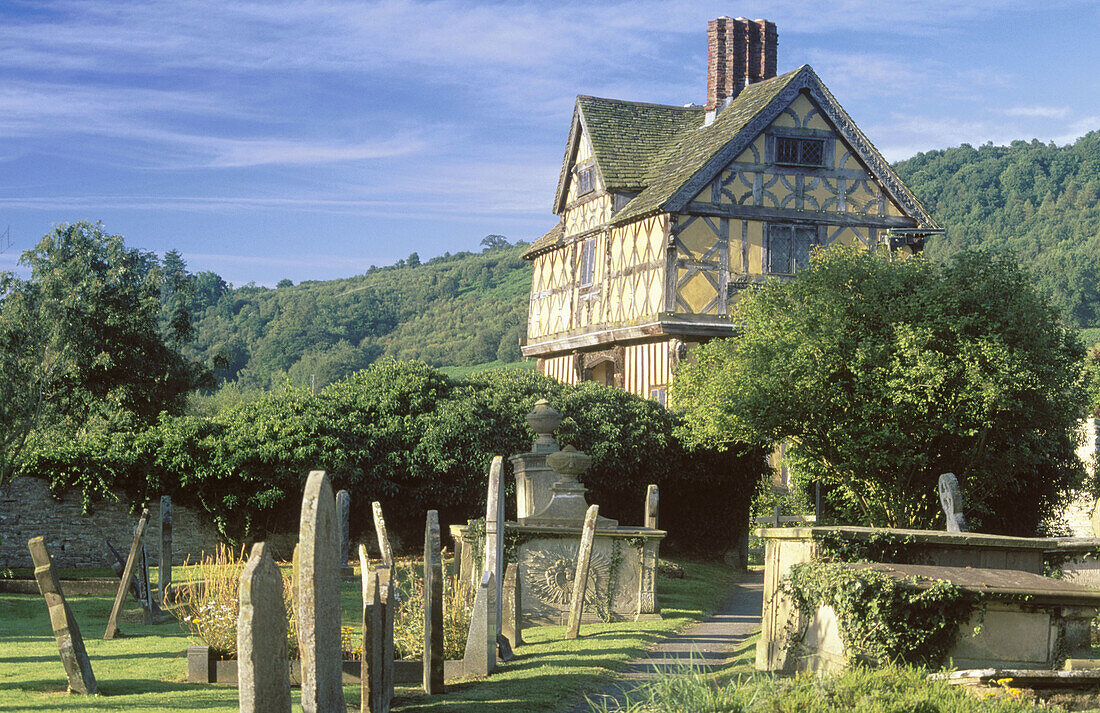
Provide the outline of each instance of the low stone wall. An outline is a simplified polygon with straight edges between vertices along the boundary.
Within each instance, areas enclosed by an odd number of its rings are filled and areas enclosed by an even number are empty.
[[[47,479],[24,476],[14,479],[0,490],[0,567],[33,567],[27,545],[29,538],[42,535],[55,565],[62,568],[85,567],[102,567],[106,565],[104,540],[108,538],[124,558],[129,549],[139,514],[131,512],[130,503],[120,498],[100,500],[92,505],[91,512],[82,514],[79,494],[67,493],[59,501],[50,496]],[[196,511],[173,504],[173,564],[180,565],[189,557],[193,562],[205,552],[213,551],[221,540],[216,529]],[[152,565],[159,560],[160,526],[159,500],[150,505],[151,518],[146,533],[146,545]]]

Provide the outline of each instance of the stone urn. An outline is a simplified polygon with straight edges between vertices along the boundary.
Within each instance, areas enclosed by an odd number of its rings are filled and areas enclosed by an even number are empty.
[[[556,526],[579,526],[584,520],[588,506],[585,496],[587,488],[577,479],[592,465],[592,457],[577,450],[572,446],[566,446],[559,451],[546,455],[546,464],[558,475],[558,480],[550,487],[551,495],[550,502],[541,511],[526,519],[526,523]],[[597,527],[609,528],[618,526],[617,521],[600,516],[597,519]]]
[[[562,420],[561,414],[551,406],[547,399],[539,399],[535,404],[533,409],[526,417],[529,427],[536,435],[531,452],[540,453],[547,453],[559,450],[558,445],[552,434],[559,426]]]

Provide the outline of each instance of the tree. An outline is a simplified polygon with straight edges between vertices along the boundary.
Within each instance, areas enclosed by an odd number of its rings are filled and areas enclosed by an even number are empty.
[[[789,282],[770,282],[738,303],[736,319],[742,331],[738,337],[704,344],[681,370],[674,385],[675,404],[687,410],[687,430],[699,441],[719,442],[731,438],[789,444],[787,452],[804,482],[822,484],[828,511],[841,522],[894,527],[936,527],[943,522],[935,489],[940,473],[956,472],[965,491],[969,523],[984,531],[1028,536],[1055,527],[1069,492],[1080,485],[1084,470],[1075,456],[1077,419],[1083,416],[1086,399],[1081,378],[1083,348],[1011,256],[964,251],[942,266],[920,258],[893,261],[887,253],[835,248],[814,254],[810,268]]]
[[[93,419],[118,422],[154,423],[160,411],[179,412],[202,370],[182,357],[176,348],[165,343],[158,328],[164,279],[156,254],[125,247],[121,236],[107,234],[100,223],[81,222],[54,228],[36,247],[22,254],[20,262],[31,269],[31,279],[17,290],[24,295],[30,321],[39,325],[34,351],[40,373],[49,375],[44,387],[43,416],[49,426],[65,433],[84,428]]]
[[[483,247],[483,252],[487,252],[500,249],[511,247],[511,245],[505,235],[491,234],[483,238],[480,243]]]

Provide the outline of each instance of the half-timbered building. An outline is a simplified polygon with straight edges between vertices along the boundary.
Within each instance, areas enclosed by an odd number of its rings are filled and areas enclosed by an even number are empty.
[[[676,365],[695,343],[736,333],[730,314],[742,293],[760,280],[792,277],[818,245],[854,244],[916,253],[938,226],[808,65],[776,77],[777,37],[773,22],[722,18],[710,22],[707,105],[673,106],[578,96],[553,207],[561,221],[524,254],[534,264],[524,355],[538,358],[540,372],[568,383],[594,380],[662,401]]]

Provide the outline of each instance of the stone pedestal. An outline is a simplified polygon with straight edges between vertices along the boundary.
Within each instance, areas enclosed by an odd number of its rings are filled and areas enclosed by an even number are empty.
[[[561,415],[548,404],[547,400],[542,399],[536,402],[533,411],[527,415],[529,426],[536,435],[530,452],[514,455],[509,459],[512,464],[516,479],[517,520],[522,523],[527,518],[546,507],[550,500],[550,487],[561,477],[546,464],[547,455],[560,451],[558,444],[551,434],[560,425]]]

